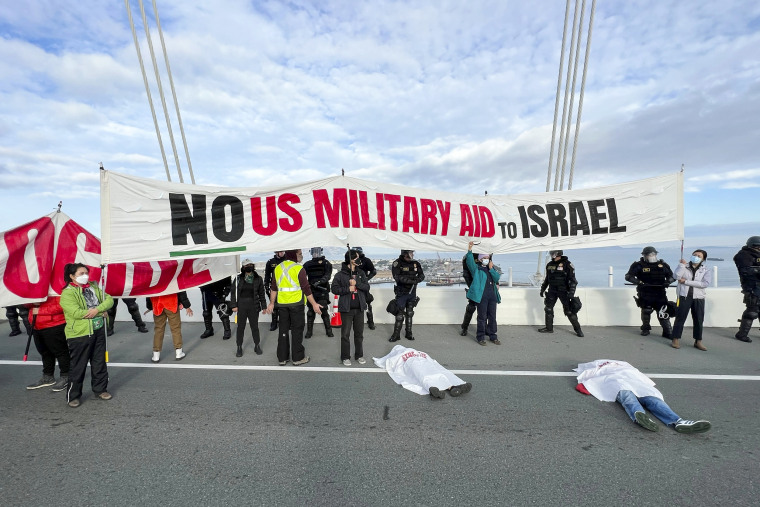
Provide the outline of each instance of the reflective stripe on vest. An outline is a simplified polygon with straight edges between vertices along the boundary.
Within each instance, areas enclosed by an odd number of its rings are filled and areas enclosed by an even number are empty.
[[[297,303],[304,300],[303,293],[298,282],[298,275],[302,268],[302,266],[291,261],[284,261],[275,268],[274,274],[277,280],[277,303],[282,304],[290,304]]]

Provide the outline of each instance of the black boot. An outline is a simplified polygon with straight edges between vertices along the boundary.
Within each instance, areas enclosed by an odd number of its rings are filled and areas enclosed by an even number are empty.
[[[662,335],[664,338],[671,339],[672,337],[672,325],[669,319],[659,319],[659,321],[662,327],[663,331],[662,330]]]
[[[748,343],[752,342],[748,335],[751,329],[752,324],[755,319],[748,319],[744,318],[740,320],[740,324],[739,331],[735,335],[736,339]]]
[[[309,322],[311,323],[307,323],[306,330],[306,332],[304,336],[305,339],[311,338],[313,335],[313,322]]]
[[[413,316],[413,312],[411,312],[406,314],[406,320],[405,325],[406,323],[405,332],[405,338],[409,340],[414,340],[414,337],[412,332]]]
[[[329,319],[322,319],[324,320],[325,330],[327,337],[334,337],[334,333],[333,332],[332,327],[330,324]]]
[[[242,347],[243,346],[239,345],[237,347],[236,357],[242,357],[243,353],[242,351]]]
[[[373,317],[372,307],[369,304],[366,312],[367,322],[367,327],[371,330],[375,330],[376,328]]]
[[[577,317],[577,314],[572,314],[568,316],[568,317],[577,336],[580,337],[584,337],[584,333],[583,333]]]
[[[202,314],[205,326],[205,330],[200,336],[201,339],[204,339],[213,335],[214,331],[212,325],[212,315],[211,311],[204,311]]]
[[[642,326],[640,327],[642,336],[647,336],[650,334],[651,326],[650,324],[651,314],[644,311],[641,312]]]
[[[106,320],[107,321],[106,328],[106,335],[111,337],[114,333],[114,323],[115,319],[109,315],[108,316]]]
[[[553,317],[546,315],[545,318],[545,327],[538,329],[538,332],[543,333],[553,333]]]
[[[12,317],[7,314],[6,315],[8,316],[9,320],[9,324],[11,328],[11,331],[9,335],[11,337],[16,336],[22,334],[20,327],[19,321],[17,316],[15,315]]]
[[[475,305],[467,304],[462,324],[461,325],[461,329],[460,336],[466,336],[468,331],[469,326],[474,313],[477,308]]]
[[[139,332],[143,333],[147,333],[148,331],[147,327],[142,319],[140,313],[139,308],[135,306],[134,311],[131,307],[129,310],[132,318]]]
[[[228,316],[224,315],[221,319],[223,326],[224,331],[223,336],[223,340],[227,340],[230,339],[231,335],[230,320]]]
[[[393,332],[388,342],[395,342],[400,340],[400,335],[403,325],[404,320],[402,315],[401,319],[397,318],[395,319]]]

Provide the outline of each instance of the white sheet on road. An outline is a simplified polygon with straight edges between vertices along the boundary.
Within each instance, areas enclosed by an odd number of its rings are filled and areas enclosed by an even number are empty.
[[[396,345],[389,354],[381,358],[373,358],[376,365],[386,370],[392,379],[406,389],[421,395],[429,394],[430,387],[436,387],[442,390],[448,389],[453,386],[464,384],[465,382],[445,368],[427,354],[412,348],[408,348],[401,345]]]
[[[578,373],[577,379],[578,383],[582,383],[593,396],[602,401],[615,402],[619,390],[628,390],[633,392],[637,397],[652,396],[663,399],[663,395],[654,387],[655,383],[648,377],[627,362],[623,361],[604,359],[600,359],[591,362],[579,364],[574,370]]]

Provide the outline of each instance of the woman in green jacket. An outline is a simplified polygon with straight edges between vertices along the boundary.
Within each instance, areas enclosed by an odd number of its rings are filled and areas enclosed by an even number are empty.
[[[496,309],[501,300],[498,288],[500,274],[494,267],[490,254],[479,254],[477,264],[471,251],[475,242],[470,241],[465,259],[466,266],[472,275],[473,280],[467,293],[467,298],[477,304],[477,329],[476,338],[479,345],[486,345],[486,336],[488,336],[492,344],[500,345],[497,335]]]
[[[107,392],[108,376],[106,360],[106,348],[105,331],[107,315],[106,311],[113,306],[113,299],[98,287],[97,283],[89,280],[89,270],[83,263],[65,265],[64,278],[67,284],[61,293],[60,304],[66,320],[65,332],[71,361],[69,376],[70,380],[67,396],[68,405],[75,408],[79,406],[87,364],[90,363],[92,390],[99,399],[109,400],[113,397]]]

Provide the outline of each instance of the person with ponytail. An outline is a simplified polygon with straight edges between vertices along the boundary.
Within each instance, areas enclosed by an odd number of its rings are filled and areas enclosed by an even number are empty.
[[[60,304],[66,321],[65,332],[70,357],[69,384],[67,392],[67,402],[70,407],[75,408],[79,406],[87,364],[90,363],[92,391],[100,400],[110,400],[113,396],[107,391],[108,375],[106,359],[106,341],[105,334],[107,310],[113,306],[113,299],[100,288],[96,282],[89,280],[89,268],[82,263],[70,263],[64,267],[64,279],[67,284],[61,293]]]
[[[678,302],[675,320],[673,327],[671,346],[676,349],[680,348],[680,341],[687,316],[691,312],[693,324],[694,347],[702,351],[707,350],[702,343],[702,335],[705,307],[706,288],[712,283],[711,271],[706,268],[705,263],[707,256],[706,250],[698,249],[693,252],[689,261],[681,259],[674,275],[678,282]]]

